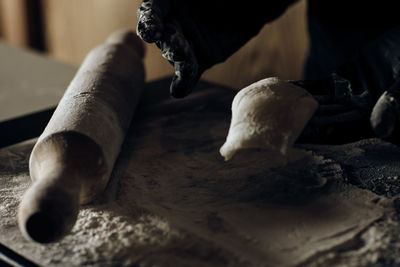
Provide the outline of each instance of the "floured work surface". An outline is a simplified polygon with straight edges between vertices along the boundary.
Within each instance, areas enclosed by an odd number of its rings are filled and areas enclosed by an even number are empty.
[[[400,234],[395,206],[400,189],[398,181],[400,150],[392,145],[373,139],[342,146],[302,146],[313,150],[285,168],[265,169],[266,162],[272,160],[262,151],[226,163],[218,152],[226,137],[230,120],[230,106],[234,93],[225,89],[209,88],[209,90],[199,90],[184,100],[167,100],[163,103],[143,105],[136,116],[114,171],[112,179],[102,199],[83,207],[72,233],[60,242],[44,246],[25,241],[17,229],[16,212],[20,197],[29,185],[27,162],[34,140],[0,150],[0,242],[39,264],[46,266],[96,265],[177,266],[309,266],[366,266],[372,263],[383,264],[399,264]]]

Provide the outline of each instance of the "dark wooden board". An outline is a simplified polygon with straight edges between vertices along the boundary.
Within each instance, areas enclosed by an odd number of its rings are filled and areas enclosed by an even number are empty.
[[[106,190],[99,200],[89,205],[82,206],[76,226],[63,241],[44,246],[26,241],[20,234],[15,219],[20,197],[30,184],[28,172],[28,158],[35,139],[0,150],[0,242],[34,262],[44,266],[257,266],[313,266],[320,261],[324,267],[331,261],[344,262],[350,260],[363,267],[371,254],[388,261],[398,259],[384,254],[394,249],[389,244],[399,244],[398,233],[393,240],[385,238],[399,226],[393,219],[394,210],[390,199],[349,184],[348,177],[355,174],[360,180],[370,174],[371,179],[382,180],[382,175],[391,181],[398,169],[396,160],[383,160],[374,151],[383,151],[395,159],[400,153],[397,148],[381,141],[369,140],[343,146],[306,146],[314,152],[285,167],[271,169],[264,167],[269,155],[264,151],[257,151],[240,160],[225,162],[218,152],[226,136],[230,119],[230,105],[235,91],[202,82],[193,94],[182,100],[168,99],[169,78],[151,84],[146,88]],[[363,170],[356,174],[355,169]]]

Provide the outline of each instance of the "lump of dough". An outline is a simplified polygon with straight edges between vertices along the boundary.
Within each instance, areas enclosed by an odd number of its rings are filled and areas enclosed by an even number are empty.
[[[232,103],[232,117],[229,132],[225,143],[220,149],[220,154],[228,161],[238,151],[243,149],[254,148],[270,150],[272,152],[278,152],[279,155],[285,156],[303,130],[305,126],[316,110],[318,106],[318,102],[304,89],[291,83],[275,78],[267,78],[252,84],[238,92]]]

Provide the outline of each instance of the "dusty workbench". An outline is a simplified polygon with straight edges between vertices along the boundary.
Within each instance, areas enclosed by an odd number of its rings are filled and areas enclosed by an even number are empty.
[[[173,100],[168,97],[169,78],[148,84],[113,172],[111,180],[103,196],[93,203],[82,207],[78,220],[71,234],[59,242],[47,245],[39,245],[25,240],[19,232],[16,221],[17,207],[22,194],[29,187],[28,160],[35,138],[0,149],[0,243],[30,261],[43,266],[108,266],[112,265],[147,266],[386,266],[400,265],[400,238],[397,197],[399,193],[400,148],[375,138],[338,146],[316,145],[298,145],[304,151],[289,166],[269,168],[274,160],[266,151],[255,151],[226,163],[218,152],[226,136],[230,120],[230,105],[235,92],[228,88],[202,81],[193,94],[184,100]],[[67,70],[64,79],[73,74]]]

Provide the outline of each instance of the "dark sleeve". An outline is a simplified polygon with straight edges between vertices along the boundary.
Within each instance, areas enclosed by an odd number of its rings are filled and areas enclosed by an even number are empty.
[[[308,0],[307,20],[308,30],[310,41],[310,46],[309,53],[305,70],[305,79],[324,79],[341,66],[358,56],[360,58],[365,57],[359,55],[362,48],[366,52],[365,46],[369,46],[371,51],[377,49],[376,40],[382,40],[382,45],[385,41],[380,37],[400,24],[400,17],[398,16],[397,5],[398,0],[388,0],[378,4],[374,1],[349,0]],[[374,42],[376,45],[369,45]]]
[[[222,62],[228,58],[232,53],[232,51],[236,51],[245,44],[248,40],[257,35],[265,24],[274,20],[284,13],[287,8],[298,0],[250,1],[202,0],[204,1],[188,1],[181,4],[181,10],[177,9],[172,17],[180,17],[181,22],[187,20],[187,23],[182,23],[183,31],[184,35],[195,42],[199,44],[198,48],[208,48],[207,52],[201,51],[195,51],[199,55],[206,55],[210,58],[204,57],[200,58],[201,64],[207,66]],[[214,43],[207,43],[208,40],[214,42],[219,39],[218,47],[226,47],[227,49],[223,50],[213,49]],[[191,22],[195,20],[198,24],[193,29]],[[186,16],[187,13],[191,14],[191,17]]]
[[[367,90],[371,95],[372,99],[376,100],[383,92],[389,90],[400,78],[400,25],[383,33],[380,37],[361,48],[357,54],[350,60],[338,68],[335,72],[351,82],[353,94],[360,94]]]

